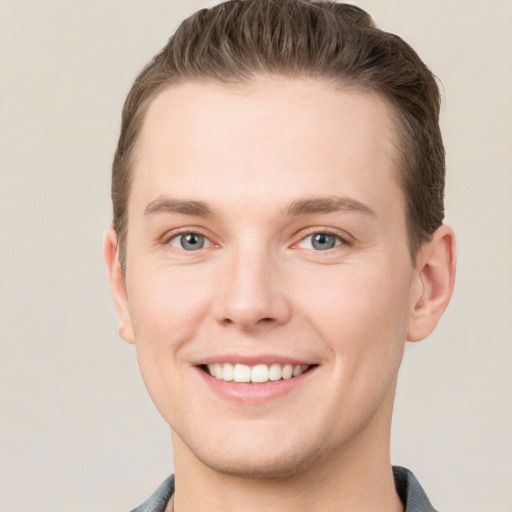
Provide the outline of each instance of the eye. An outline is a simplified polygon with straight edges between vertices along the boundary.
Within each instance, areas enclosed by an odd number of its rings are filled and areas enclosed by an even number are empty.
[[[307,236],[300,241],[298,245],[303,248],[312,249],[319,251],[328,250],[342,244],[342,240],[339,236],[324,232],[318,232]]]
[[[195,251],[211,245],[211,243],[206,237],[202,235],[197,233],[190,232],[188,233],[184,233],[173,236],[169,241],[169,244],[174,247],[188,251]]]

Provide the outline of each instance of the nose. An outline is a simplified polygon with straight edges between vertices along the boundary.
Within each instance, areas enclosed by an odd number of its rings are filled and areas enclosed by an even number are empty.
[[[291,308],[287,297],[282,268],[282,262],[278,262],[268,250],[233,250],[224,274],[220,279],[222,283],[214,305],[214,316],[222,325],[233,325],[244,331],[280,325],[286,323],[290,317]]]

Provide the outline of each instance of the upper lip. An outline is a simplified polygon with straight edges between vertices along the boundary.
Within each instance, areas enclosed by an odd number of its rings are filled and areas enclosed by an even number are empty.
[[[198,360],[193,363],[196,366],[227,363],[237,364],[244,364],[250,366],[254,366],[258,364],[265,364],[269,365],[275,363],[283,365],[287,364],[298,365],[308,365],[319,364],[310,360],[280,355],[273,355],[269,354],[255,355],[227,354],[220,354],[222,355],[209,356]]]

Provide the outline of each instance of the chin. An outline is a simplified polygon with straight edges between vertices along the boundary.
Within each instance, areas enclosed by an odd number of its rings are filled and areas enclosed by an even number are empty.
[[[289,478],[305,472],[315,464],[311,457],[304,457],[304,454],[299,454],[295,453],[284,457],[270,457],[264,458],[260,456],[251,460],[246,459],[242,460],[237,458],[215,457],[215,456],[199,458],[201,462],[211,469],[219,473],[235,477],[255,479],[274,479]]]
[[[320,463],[326,455],[326,450],[322,443],[312,443],[308,446],[305,442],[293,443],[283,447],[283,443],[266,442],[264,447],[259,444],[239,446],[233,443],[224,443],[220,444],[214,443],[206,445],[199,443],[186,444],[189,452],[205,466],[218,473],[235,477],[257,479],[274,479],[291,478],[299,474],[303,474],[315,465]]]

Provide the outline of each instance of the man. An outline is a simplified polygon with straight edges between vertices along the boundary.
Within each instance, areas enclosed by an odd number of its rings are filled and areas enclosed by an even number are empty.
[[[438,124],[439,94],[435,79],[413,50],[398,37],[378,30],[366,13],[351,5],[295,0],[249,0],[229,2],[199,12],[184,22],[162,52],[141,72],[127,98],[113,171],[114,222],[105,237],[105,257],[124,341],[135,344],[142,375],[153,401],[170,426],[173,440],[175,476],[168,479],[137,511],[428,511],[434,510],[414,476],[404,468],[391,468],[389,452],[390,425],[397,376],[406,340],[417,341],[431,334],[448,303],[454,283],[455,251],[453,231],[443,223],[444,152]]]

